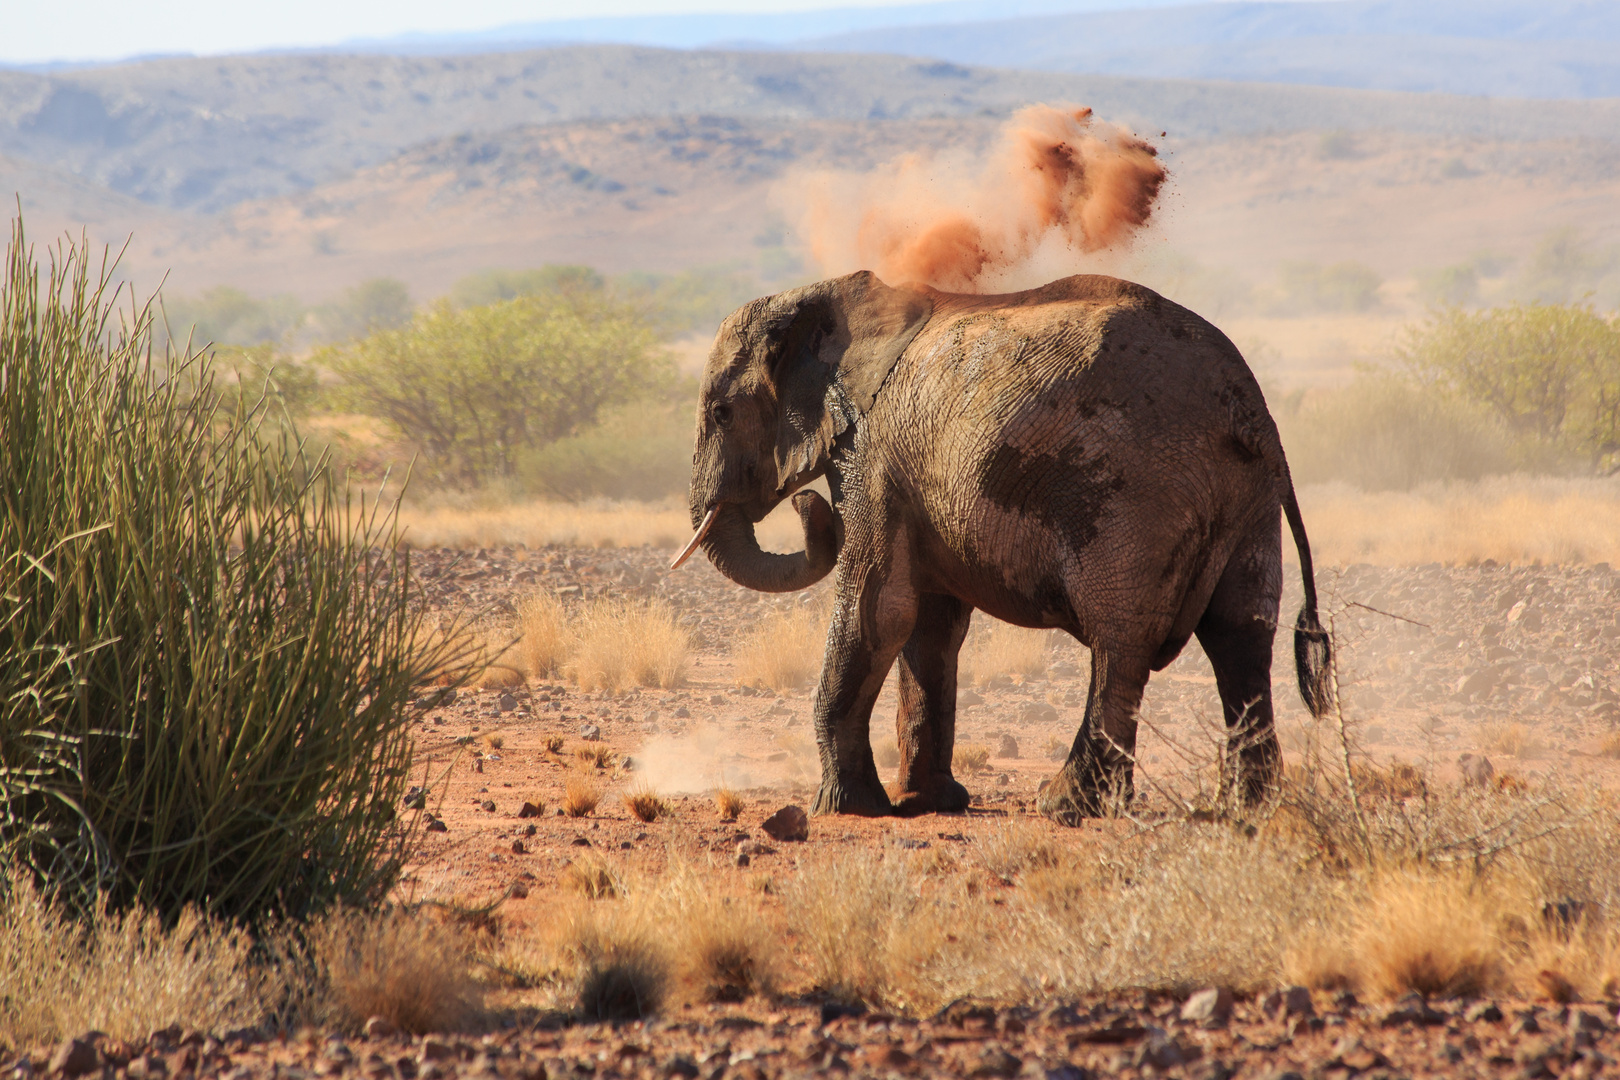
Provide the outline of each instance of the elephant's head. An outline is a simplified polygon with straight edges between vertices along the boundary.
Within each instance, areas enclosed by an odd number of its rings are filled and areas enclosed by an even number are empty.
[[[836,562],[842,531],[826,501],[816,492],[801,492],[794,499],[804,525],[807,550],[786,556],[761,551],[753,527],[783,500],[826,471],[834,440],[869,410],[887,374],[933,311],[927,293],[889,287],[866,271],[755,300],[723,321],[705,371],[699,407],[689,506],[696,535],[673,565],[678,566],[700,544],[722,574],[748,588],[777,592],[803,589],[827,574]]]

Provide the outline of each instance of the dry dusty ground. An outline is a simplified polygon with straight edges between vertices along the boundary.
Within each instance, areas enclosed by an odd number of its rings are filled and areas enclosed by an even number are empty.
[[[992,748],[987,769],[964,779],[976,797],[968,815],[907,820],[813,819],[807,844],[774,843],[759,830],[763,818],[787,803],[809,804],[817,777],[807,691],[762,694],[737,687],[730,644],[773,607],[807,601],[743,592],[699,560],[670,575],[661,549],[418,552],[433,605],[498,617],[530,589],[586,598],[624,594],[665,597],[676,607],[700,654],[684,688],[587,695],[553,680],[509,691],[470,691],[420,716],[423,775],[451,770],[436,812],[446,831],[429,835],[405,886],[414,894],[470,902],[510,893],[501,915],[513,926],[539,923],[563,897],[565,868],[587,851],[609,857],[627,873],[655,875],[675,859],[703,869],[721,891],[758,891],[818,850],[960,852],[1021,818],[1069,845],[1107,845],[1113,824],[1058,830],[1029,812],[1039,782],[1055,768],[1045,748],[1068,745],[1080,717],[1086,682],[1084,651],[1059,643],[1046,676],[964,690],[958,742]],[[1598,1034],[1598,1056],[1580,1057],[1570,1024],[1607,1032],[1616,1019],[1613,1005],[1588,1006],[1573,1019],[1564,1007],[1502,1004],[1503,1021],[1459,1003],[1421,1010],[1319,995],[1300,1016],[1267,1016],[1262,998],[1238,1002],[1231,1028],[1209,1030],[1179,1021],[1178,1001],[1149,994],[981,1012],[962,1006],[926,1021],[874,1015],[833,1019],[817,999],[676,1008],[663,1019],[619,1028],[563,1025],[454,1045],[460,1070],[561,1075],[803,1075],[833,1071],[869,1075],[1009,1075],[1014,1073],[1220,1076],[1481,1075],[1599,1075],[1620,1057],[1620,1038]],[[1620,656],[1616,576],[1609,567],[1525,568],[1427,566],[1410,569],[1352,567],[1320,575],[1341,636],[1349,717],[1373,757],[1428,763],[1443,777],[1464,752],[1490,755],[1498,771],[1530,776],[1550,770],[1612,786],[1620,774],[1605,741],[1620,714],[1615,687]],[[1206,742],[1218,705],[1208,665],[1196,647],[1149,685],[1141,770],[1170,780]],[[610,746],[613,764],[597,773],[606,796],[590,817],[562,817],[563,785],[581,745]],[[1283,661],[1275,672],[1281,729],[1292,758],[1313,736]],[[629,786],[648,783],[667,794],[675,813],[650,825],[634,819],[619,799]],[[276,1060],[307,1069],[332,1062],[330,1047],[296,1044],[249,1051],[247,1061]],[[348,1048],[380,1076],[422,1050],[397,1042]],[[720,821],[708,792],[719,782],[740,790],[745,804],[736,823]],[[886,741],[895,703],[887,691],[874,720],[874,744]],[[1151,784],[1138,783],[1147,812],[1156,803]],[[526,801],[545,810],[529,820],[517,816]],[[562,754],[545,752],[549,736],[564,738]]]

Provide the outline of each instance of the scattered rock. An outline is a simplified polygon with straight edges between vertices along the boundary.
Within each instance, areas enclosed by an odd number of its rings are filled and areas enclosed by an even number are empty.
[[[1464,753],[1457,759],[1462,781],[1467,786],[1488,787],[1495,775],[1495,769],[1487,756]]]
[[[957,698],[957,704],[959,708],[965,708],[983,704],[984,700],[982,696],[972,689],[959,692]]]
[[[527,850],[526,846],[521,839],[513,839],[511,846],[511,852],[514,854],[526,854]]]
[[[497,703],[498,710],[502,713],[507,713],[516,709],[518,704],[517,700],[510,692],[503,692],[499,697]]]
[[[675,718],[682,719],[689,719],[691,716],[691,711],[684,705],[676,708],[672,714]]]
[[[1314,1015],[1314,1008],[1310,991],[1302,986],[1292,986],[1287,988],[1273,991],[1262,1000],[1262,1012],[1270,1018],[1285,1018],[1299,1016],[1309,1017]]]
[[[1058,711],[1052,706],[1044,702],[1030,702],[1021,711],[1019,717],[1021,723],[1026,724],[1056,723],[1059,719]]]
[[[1007,759],[1020,759],[1020,752],[1018,742],[1011,734],[1003,733],[1000,737],[997,752],[997,757]]]
[[[544,810],[543,806],[531,802],[525,801],[520,808],[517,815],[518,819],[526,819],[539,817],[543,815]]]
[[[381,1016],[372,1016],[364,1024],[364,1034],[368,1040],[384,1039],[391,1038],[398,1034],[398,1028],[386,1018]]]
[[[737,867],[742,868],[746,868],[750,866],[752,861],[751,856],[748,852],[742,851],[738,851],[735,856],[735,862]]]
[[[1225,987],[1200,990],[1189,997],[1183,1005],[1180,1015],[1183,1021],[1207,1028],[1217,1028],[1225,1026],[1230,1018],[1234,1000],[1232,992]]]
[[[439,1062],[451,1060],[455,1055],[455,1049],[453,1045],[442,1039],[432,1036],[425,1036],[420,1047],[419,1058],[425,1062]]]
[[[809,834],[809,819],[805,811],[797,805],[789,805],[780,809],[764,821],[761,826],[764,832],[773,839],[783,842],[808,840]]]
[[[492,813],[496,812],[496,803],[492,800],[484,800],[480,805],[480,809],[485,812]]]
[[[1396,1002],[1380,1017],[1380,1024],[1385,1027],[1393,1027],[1409,1024],[1431,1025],[1443,1023],[1446,1019],[1445,1015],[1432,1008],[1422,996],[1412,992]]]
[[[59,1044],[49,1060],[47,1071],[54,1076],[77,1077],[98,1069],[101,1063],[99,1052],[93,1043],[87,1039],[69,1038]]]
[[[737,850],[738,854],[753,856],[775,854],[777,850],[756,840],[745,840],[738,843]]]
[[[1500,1023],[1503,1018],[1503,1014],[1498,1006],[1493,1002],[1476,1002],[1469,1006],[1464,1014],[1464,1019],[1471,1023]]]
[[[1388,1063],[1387,1058],[1380,1051],[1365,1046],[1360,1039],[1353,1035],[1346,1035],[1335,1044],[1328,1067],[1340,1067],[1359,1072],[1384,1066]]]
[[[594,724],[584,724],[579,731],[579,737],[583,740],[589,742],[600,741],[601,737],[601,731],[599,726]]]
[[[444,833],[448,831],[447,825],[441,820],[435,818],[428,821],[424,827],[424,832],[435,833]]]
[[[984,1047],[980,1055],[980,1063],[970,1074],[975,1077],[1012,1077],[1018,1073],[1022,1065],[1021,1060],[999,1045],[992,1044]]]

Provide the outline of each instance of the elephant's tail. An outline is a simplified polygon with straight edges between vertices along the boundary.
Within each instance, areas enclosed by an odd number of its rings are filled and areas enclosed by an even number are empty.
[[[1320,623],[1311,551],[1292,482],[1290,477],[1282,506],[1295,543],[1300,564],[1304,599],[1296,620],[1294,641],[1297,678],[1302,697],[1312,715],[1318,718],[1324,717],[1334,701],[1330,670],[1332,659],[1330,638]]]

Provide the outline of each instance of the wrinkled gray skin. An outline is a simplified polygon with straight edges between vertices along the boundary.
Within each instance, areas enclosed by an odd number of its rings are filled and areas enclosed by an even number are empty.
[[[864,272],[753,301],[724,320],[704,375],[690,497],[693,523],[720,507],[702,549],[725,575],[750,589],[785,591],[806,588],[837,567],[836,599],[813,713],[823,772],[814,811],[875,814],[963,810],[970,796],[951,774],[958,654],[975,608],[1020,627],[1061,627],[1091,649],[1094,663],[1085,717],[1063,768],[1041,789],[1040,811],[1070,825],[1130,796],[1138,707],[1149,673],[1167,666],[1195,633],[1212,663],[1247,798],[1262,800],[1275,784],[1281,758],[1273,727],[1269,672],[1281,583],[1279,508],[1286,512],[1304,569],[1306,600],[1295,627],[1301,693],[1317,716],[1327,709],[1327,643],[1318,623],[1309,552],[1278,434],[1253,375],[1230,340],[1203,319],[1141,286],[1102,276],[1074,276],[1029,292],[996,296],[950,295],[919,287],[893,289]],[[898,659],[900,778],[885,791],[872,760],[868,728],[874,700]],[[763,553],[753,525],[791,495],[805,525],[806,550],[791,556]],[[802,486],[825,474],[833,505]]]

